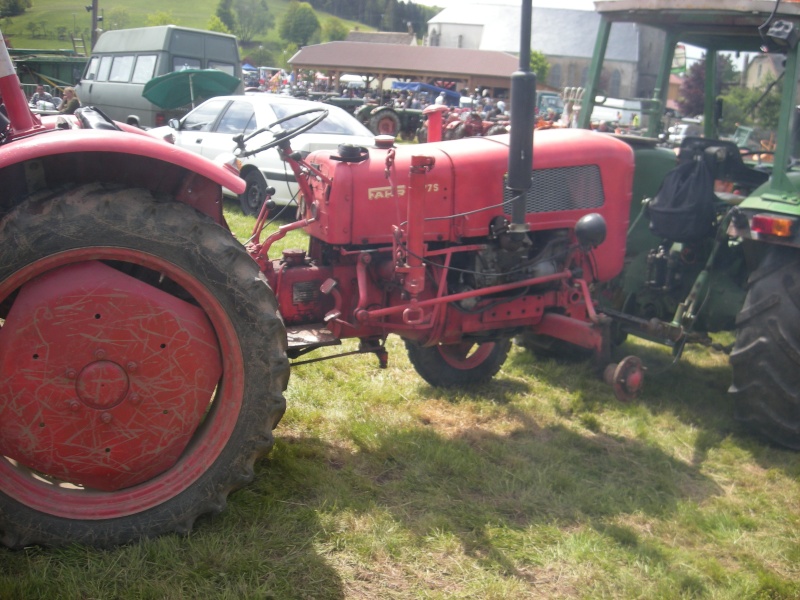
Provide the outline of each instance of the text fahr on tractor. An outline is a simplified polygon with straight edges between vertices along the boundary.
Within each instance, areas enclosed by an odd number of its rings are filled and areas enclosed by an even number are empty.
[[[678,2],[674,0],[602,0],[595,3],[601,19],[593,63],[578,117],[582,128],[590,128],[594,100],[601,101],[606,91],[601,86],[616,66],[602,62],[619,23],[637,23],[652,34],[648,41],[660,56],[660,71],[641,90],[653,97],[640,104],[653,108],[645,118],[647,137],[616,135],[632,147],[636,159],[625,271],[599,294],[603,313],[615,319],[615,342],[630,333],[672,346],[678,356],[687,342],[711,343],[708,332],[736,330],[736,340],[730,356],[733,378],[730,390],[735,417],[753,431],[781,445],[800,450],[800,245],[800,173],[797,169],[796,83],[798,79],[799,3],[754,0]],[[780,116],[774,146],[767,153],[738,147],[732,140],[720,140],[716,129],[719,117],[717,56],[719,52],[769,52],[785,58]],[[666,104],[672,60],[678,43],[705,48],[705,97],[704,136],[684,139],[678,152],[657,146],[657,136]],[[520,337],[524,345],[545,353],[575,352],[563,342],[531,333]]]

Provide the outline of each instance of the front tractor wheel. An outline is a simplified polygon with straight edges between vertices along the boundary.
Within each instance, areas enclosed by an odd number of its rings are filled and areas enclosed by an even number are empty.
[[[251,169],[244,178],[246,185],[246,189],[239,197],[239,201],[243,211],[247,215],[258,215],[266,198],[266,192],[268,184],[261,172],[257,169]]]
[[[756,433],[780,445],[800,451],[800,250],[775,245],[768,250],[759,268],[751,275],[747,295],[742,309],[737,318],[736,342],[730,357],[733,374],[733,380],[730,390],[734,400],[735,417]]]
[[[408,339],[405,343],[409,359],[417,372],[426,382],[435,387],[464,387],[488,382],[495,376],[506,360],[511,344],[509,338],[492,342],[476,343],[466,341],[458,344],[440,345],[425,347]]]
[[[288,379],[285,332],[277,314],[274,297],[252,261],[230,233],[187,205],[157,199],[145,190],[85,186],[54,196],[29,199],[0,221],[0,533],[6,546],[83,544],[109,546],[169,532],[188,533],[198,515],[222,511],[228,494],[253,479],[253,461],[273,445],[272,431],[286,409],[283,395]]]
[[[392,109],[382,109],[375,113],[369,120],[369,129],[376,135],[386,135],[397,136],[401,128],[401,123],[397,114]]]

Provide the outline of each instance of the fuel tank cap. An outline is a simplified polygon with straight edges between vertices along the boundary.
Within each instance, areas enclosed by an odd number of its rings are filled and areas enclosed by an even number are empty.
[[[389,149],[393,147],[395,143],[395,137],[390,135],[377,135],[375,138],[375,144],[376,148],[381,149]]]

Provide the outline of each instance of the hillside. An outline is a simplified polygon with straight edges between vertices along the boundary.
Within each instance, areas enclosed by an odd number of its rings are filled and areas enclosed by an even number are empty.
[[[0,30],[14,48],[59,49],[72,49],[71,34],[90,40],[91,14],[86,8],[88,1],[35,0],[32,7],[26,10],[25,14],[0,20]],[[149,0],[101,0],[100,9],[107,29],[139,27],[147,25],[148,16],[161,11],[171,14],[176,25],[205,29],[211,16],[215,13],[220,0],[172,0],[161,9]],[[267,0],[268,7],[275,19],[276,27],[258,37],[248,47],[256,48],[262,45],[274,54],[276,62],[281,62],[284,44],[277,32],[277,26],[290,4],[289,0]],[[358,27],[363,30],[372,29],[355,21],[341,20],[348,29]],[[321,22],[330,17],[328,13],[316,11]],[[241,47],[242,58],[249,52],[247,47]]]

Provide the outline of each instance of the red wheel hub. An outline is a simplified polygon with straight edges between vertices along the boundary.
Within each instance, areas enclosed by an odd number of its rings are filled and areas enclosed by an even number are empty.
[[[475,349],[475,343],[471,342],[463,342],[456,344],[438,346],[439,351],[443,359],[453,368],[464,370],[468,370],[478,366],[484,362],[493,351],[495,346],[494,342],[487,342],[479,345]]]
[[[104,491],[123,489],[148,480],[174,466],[203,418],[222,373],[222,359],[213,327],[201,309],[99,262],[84,262],[56,268],[22,286],[0,332],[0,453],[50,477]]]

